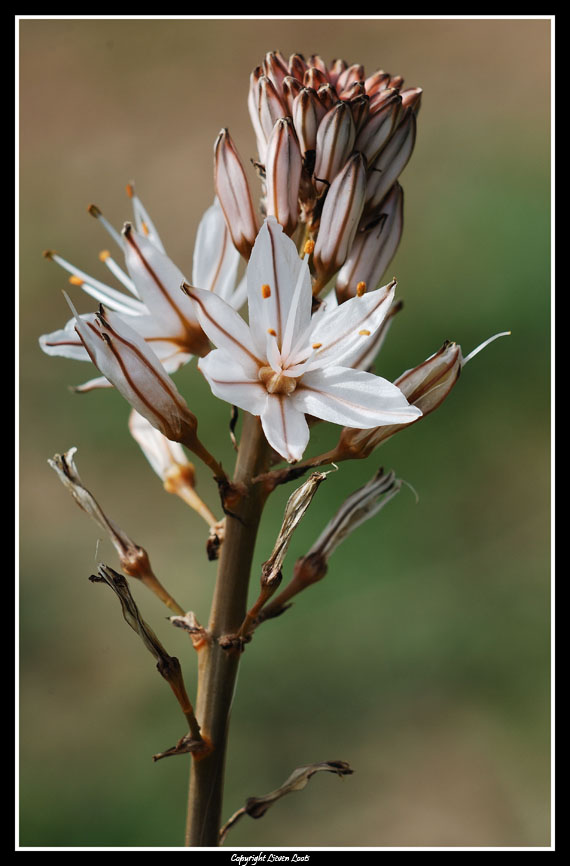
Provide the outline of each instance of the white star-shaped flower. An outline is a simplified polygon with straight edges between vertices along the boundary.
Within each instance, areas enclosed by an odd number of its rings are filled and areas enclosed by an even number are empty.
[[[365,345],[381,326],[392,303],[395,283],[351,299],[331,311],[319,310],[312,316],[312,286],[308,263],[299,257],[296,247],[273,217],[268,217],[258,234],[247,269],[249,324],[227,303],[213,293],[189,286],[184,287],[194,301],[200,326],[217,348],[199,361],[199,366],[216,396],[259,417],[266,437],[272,448],[291,463],[301,458],[309,440],[309,427],[305,416],[310,415],[339,425],[364,428],[397,423],[409,423],[421,416],[421,411],[410,405],[398,387],[381,377],[353,368]]]

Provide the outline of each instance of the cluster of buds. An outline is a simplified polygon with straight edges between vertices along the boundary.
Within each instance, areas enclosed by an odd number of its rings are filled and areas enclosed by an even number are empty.
[[[416,123],[422,92],[418,87],[402,89],[403,79],[380,70],[366,78],[363,66],[335,59],[328,67],[319,55],[292,55],[288,63],[279,52],[270,52],[250,76],[248,106],[257,141],[258,160],[255,164],[263,183],[262,216],[274,216],[290,237],[299,229],[299,245],[312,255],[313,290],[316,295],[339,270],[336,290],[341,301],[366,288],[376,289],[398,245],[402,229],[403,195],[397,180],[410,157],[415,143]],[[221,130],[215,145],[215,185],[235,247],[248,259],[259,229],[259,221],[240,157],[227,129]]]

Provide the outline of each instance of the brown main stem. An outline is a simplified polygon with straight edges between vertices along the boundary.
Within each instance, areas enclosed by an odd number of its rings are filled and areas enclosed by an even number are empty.
[[[208,628],[212,639],[199,650],[198,683],[196,714],[203,737],[211,742],[213,750],[203,758],[192,758],[186,837],[186,845],[193,847],[216,847],[219,843],[226,746],[231,705],[240,657],[238,652],[222,649],[217,642],[221,636],[237,632],[246,614],[248,586],[256,537],[264,501],[263,486],[250,484],[252,478],[268,469],[270,452],[258,418],[245,413],[234,481],[247,485],[248,492],[235,509],[236,518],[228,515]]]

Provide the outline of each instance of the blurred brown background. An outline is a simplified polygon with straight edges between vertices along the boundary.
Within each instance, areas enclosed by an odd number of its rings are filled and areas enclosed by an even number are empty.
[[[401,179],[405,193],[405,235],[391,267],[406,305],[391,331],[376,370],[391,380],[435,351],[447,337],[461,343],[465,353],[497,330],[513,330],[469,364],[452,396],[436,414],[388,443],[368,461],[345,465],[325,483],[292,545],[287,567],[307,548],[343,498],[384,464],[419,491],[418,505],[408,488],[334,555],[327,579],[301,597],[287,614],[262,628],[245,652],[234,704],[224,812],[228,816],[248,798],[276,788],[295,767],[315,760],[347,759],[356,772],[342,781],[323,773],[256,822],[245,817],[228,838],[229,846],[544,846],[549,844],[550,614],[549,580],[550,68],[550,20],[387,20],[306,18],[297,20],[20,20],[21,585],[20,844],[24,846],[175,846],[182,845],[188,768],[185,757],[152,763],[151,755],[173,745],[183,732],[182,716],[145,650],[123,621],[112,593],[87,581],[100,559],[117,568],[114,551],[64,491],[45,460],[75,444],[80,473],[109,515],[149,551],[157,573],[180,601],[206,622],[215,568],[204,560],[204,531],[198,519],[162,488],[126,431],[127,406],[115,392],[75,395],[66,388],[91,377],[88,365],[42,355],[36,340],[70,318],[60,290],[69,288],[65,274],[40,256],[49,247],[105,281],[107,273],[96,256],[110,241],[85,210],[94,201],[117,227],[131,215],[124,185],[133,179],[175,262],[190,275],[194,235],[201,215],[212,199],[212,145],[220,128],[228,126],[245,162],[256,154],[246,106],[249,73],[268,51],[317,53],[388,70],[425,89],[415,153]],[[192,363],[175,377],[213,451],[229,463],[228,407],[216,402]],[[170,652],[181,659],[190,695],[195,692],[195,662],[184,634],[171,628],[158,601],[134,585],[141,610]],[[288,491],[282,489],[270,503],[256,559],[258,566],[270,553]],[[337,430],[318,426],[309,454],[335,442]],[[200,491],[217,508],[208,474],[199,470]],[[71,289],[81,311],[93,309],[92,301]]]

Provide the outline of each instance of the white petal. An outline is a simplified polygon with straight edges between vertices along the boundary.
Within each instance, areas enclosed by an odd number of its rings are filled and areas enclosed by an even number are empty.
[[[357,371],[341,367],[330,367],[306,373],[301,379],[296,390],[291,396],[298,410],[333,423],[359,428],[370,428],[387,424],[411,422],[420,416],[421,412],[415,406],[410,406],[401,391],[394,385],[385,379],[363,371]]]
[[[257,350],[263,352],[265,345],[265,336],[269,327],[276,332],[279,347],[281,347],[289,314],[293,315],[292,333],[296,334],[305,329],[310,321],[312,297],[311,281],[307,262],[300,259],[295,245],[272,216],[264,222],[252,251],[247,270],[247,282],[250,326]],[[299,278],[303,288],[293,310],[292,303]]]
[[[204,213],[198,228],[195,244],[192,277],[193,285],[216,293],[225,300],[230,301],[234,289],[240,255],[233,245],[220,204],[216,197],[213,205]]]
[[[212,350],[206,357],[199,359],[198,367],[208,381],[214,395],[255,415],[260,415],[264,410],[268,396],[267,391],[256,375],[252,377],[237,364],[234,355],[224,349]]]
[[[53,356],[60,356],[76,360],[89,361],[90,359],[83,343],[75,330],[76,320],[74,318],[67,322],[64,328],[45,335],[40,336],[39,343],[42,350],[47,354]],[[81,318],[94,320],[94,314],[89,314]]]
[[[259,367],[264,365],[264,351],[260,357],[254,351],[250,329],[236,310],[214,293],[193,287],[186,286],[185,290],[190,298],[194,301],[198,320],[203,330],[209,338],[218,348],[227,350],[238,364],[242,367],[251,378],[256,378]]]
[[[195,325],[196,321],[193,305],[180,289],[181,284],[185,281],[184,275],[171,260],[157,249],[151,241],[134,231],[128,224],[124,230],[127,268],[141,298],[153,315],[159,316],[162,321],[168,323],[171,336],[179,336],[183,338]]]
[[[309,441],[309,429],[303,409],[298,409],[289,396],[275,394],[269,395],[261,419],[264,432],[268,442],[275,450],[289,462],[300,460]]]
[[[394,283],[376,290],[350,299],[330,311],[325,310],[316,320],[314,328],[311,333],[311,342],[313,346],[320,343],[322,346],[307,366],[307,370],[316,369],[330,364],[349,367],[363,352],[365,342],[371,339],[386,317],[394,296]]]
[[[237,287],[228,299],[228,301],[234,309],[239,310],[245,303],[247,299],[247,277],[245,273]]]

